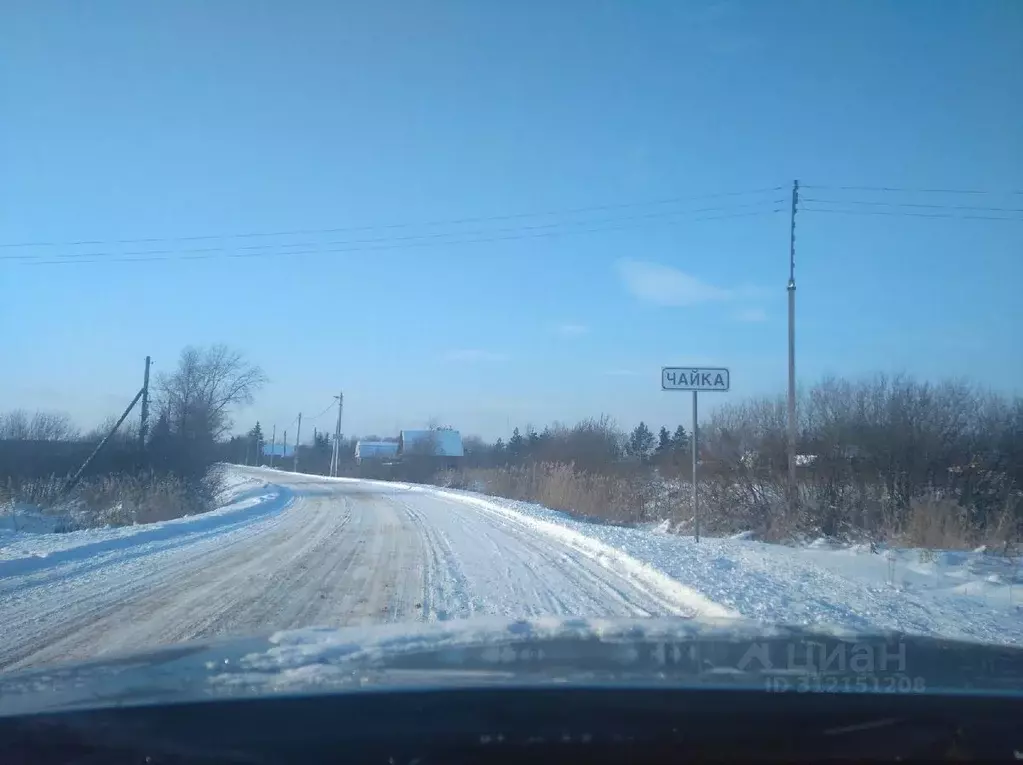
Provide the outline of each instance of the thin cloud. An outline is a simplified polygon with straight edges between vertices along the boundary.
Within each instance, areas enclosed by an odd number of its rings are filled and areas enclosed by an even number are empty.
[[[742,322],[747,322],[754,323],[767,321],[768,316],[765,310],[760,308],[749,308],[737,312],[734,316],[735,320]]]
[[[442,358],[446,361],[477,362],[495,362],[506,361],[508,358],[507,354],[481,349],[454,349],[446,352]]]
[[[629,259],[621,259],[616,265],[620,277],[628,292],[640,300],[662,306],[690,306],[704,303],[726,301],[755,294],[760,291],[750,287],[724,288],[709,284],[692,275],[672,267],[652,262]]]
[[[589,332],[589,327],[585,325],[577,323],[566,322],[560,324],[555,327],[555,332],[562,337],[571,338],[582,336]]]

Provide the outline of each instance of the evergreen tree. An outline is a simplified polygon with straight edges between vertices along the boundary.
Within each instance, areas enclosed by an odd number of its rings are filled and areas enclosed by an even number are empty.
[[[657,455],[663,455],[671,451],[672,445],[672,441],[671,436],[666,427],[662,426],[659,431],[658,438],[658,443],[656,449]]]
[[[541,441],[541,437],[533,427],[529,426],[527,429],[526,446],[526,452],[530,458],[535,459],[538,454]]]
[[[524,454],[525,448],[525,439],[521,434],[517,426],[513,431],[513,433],[507,444],[507,451],[510,459],[515,460],[521,459]]]
[[[155,423],[152,427],[149,433],[149,440],[150,444],[155,444],[166,443],[171,438],[171,432],[169,419],[166,412],[161,412]]]
[[[314,440],[313,447],[316,452],[332,452],[332,447],[331,436],[325,431],[320,431],[318,430],[314,432]]]
[[[676,429],[672,437],[672,446],[675,451],[682,451],[689,448],[689,436],[683,426],[679,425]]]
[[[629,438],[628,445],[628,454],[634,458],[644,461],[648,458],[655,445],[655,437],[642,420],[633,431]]]

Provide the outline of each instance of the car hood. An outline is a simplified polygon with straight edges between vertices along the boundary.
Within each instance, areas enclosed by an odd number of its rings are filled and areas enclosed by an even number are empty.
[[[272,694],[351,693],[448,687],[569,685],[690,686],[801,689],[879,690],[1018,692],[1023,690],[1023,647],[990,645],[894,633],[868,633],[758,623],[741,620],[636,619],[570,619],[548,618],[517,620],[484,618],[423,624],[394,624],[371,627],[298,629],[238,639],[193,642],[126,655],[104,657],[80,663],[0,674],[0,715],[7,715]]]

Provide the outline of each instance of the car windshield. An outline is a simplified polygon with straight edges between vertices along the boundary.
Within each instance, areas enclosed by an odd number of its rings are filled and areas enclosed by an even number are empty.
[[[780,625],[829,634],[902,634],[1004,647],[1023,641],[1023,300],[1023,4],[1009,0],[777,2],[698,0],[504,2],[96,3],[9,1],[0,9],[3,115],[0,125],[0,317],[0,675],[197,641],[267,638],[276,646],[351,628],[349,646],[460,632],[465,641],[579,628],[627,637],[640,624],[766,635]],[[892,649],[909,686],[915,687],[911,655]]]

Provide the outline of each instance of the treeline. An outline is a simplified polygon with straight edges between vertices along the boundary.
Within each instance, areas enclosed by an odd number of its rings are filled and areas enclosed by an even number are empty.
[[[785,454],[785,404],[781,397],[767,397],[724,407],[716,411],[710,423],[706,455],[716,463],[730,497],[739,497],[747,525],[814,528],[827,535],[866,534],[958,537],[967,542],[1018,537],[1023,491],[1023,398],[1001,396],[960,381],[927,383],[904,376],[875,376],[861,381],[828,378],[799,394],[799,492],[794,508],[781,501],[787,460]]]
[[[1018,538],[1023,516],[1023,398],[1001,396],[961,382],[927,383],[903,376],[879,376],[856,381],[828,378],[800,392],[798,399],[797,491],[794,497],[788,492],[785,397],[762,397],[718,408],[700,428],[699,453],[703,528],[712,533],[751,531],[764,538],[783,539],[806,535],[869,539],[894,538],[942,546],[1007,542]],[[442,482],[543,503],[559,509],[621,523],[668,519],[682,533],[692,528],[690,441],[684,427],[661,427],[656,435],[644,422],[627,432],[605,417],[569,427],[526,428],[494,443],[466,439],[465,470],[438,477]]]
[[[659,466],[681,464],[690,447],[690,436],[683,425],[679,425],[672,431],[662,426],[656,436],[645,423],[641,422],[630,432],[621,431],[611,418],[605,416],[582,421],[572,427],[558,422],[539,431],[528,425],[523,433],[516,427],[506,442],[502,437],[490,445],[476,436],[464,439],[466,465],[470,467],[512,466],[533,463],[570,463],[584,471],[606,471],[618,465],[638,464]]]

